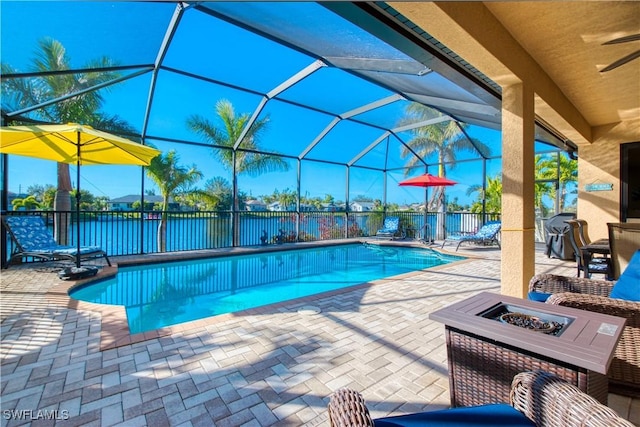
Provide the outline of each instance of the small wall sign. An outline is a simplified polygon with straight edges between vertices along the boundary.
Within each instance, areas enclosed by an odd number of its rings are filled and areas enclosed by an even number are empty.
[[[585,185],[585,191],[589,192],[600,191],[612,191],[613,189],[613,184],[601,183],[592,183],[594,184],[589,184]]]

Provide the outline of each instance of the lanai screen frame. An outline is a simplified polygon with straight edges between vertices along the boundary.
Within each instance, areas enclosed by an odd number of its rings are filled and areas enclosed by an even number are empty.
[[[391,95],[340,113],[322,111],[335,118],[318,137],[318,141],[334,126],[344,120],[358,123],[357,115],[394,102],[410,101],[423,103],[446,116],[434,119],[433,123],[445,119],[486,126],[499,129],[499,120],[491,119],[492,111],[499,111],[500,99],[499,87],[447,49],[384,3],[354,3],[344,2],[326,3],[319,6],[335,13],[351,25],[355,22],[365,31],[389,44],[414,60],[404,62],[401,66],[407,67],[419,76],[431,73],[436,69],[444,76],[478,96],[481,102],[475,104],[453,99],[443,99],[424,94],[401,91],[406,85],[400,84],[397,90],[389,86],[389,80],[384,77],[376,80],[374,71],[362,70],[342,58],[325,58],[301,46],[295,46],[291,42],[266,31],[264,27],[243,22],[236,16],[224,15],[225,8],[233,8],[235,4],[177,2],[154,63],[121,66],[116,69],[132,73],[112,81],[86,90],[96,90],[146,74],[152,74],[141,134],[124,135],[143,141],[162,141],[180,144],[192,144],[213,147],[196,141],[187,141],[149,134],[148,125],[159,72],[171,72],[231,87],[263,98],[251,117],[257,117],[268,102],[290,87],[324,67],[335,67],[338,62],[346,66],[346,71],[389,90]],[[165,66],[163,62],[185,11],[193,9],[260,35],[316,58],[314,62],[265,92],[261,92]],[[381,135],[347,162],[337,162],[330,159],[311,159],[315,161],[343,165],[347,171],[351,168],[364,168],[356,163],[378,144],[389,138],[407,146],[398,133],[409,129],[413,126],[380,128]],[[79,94],[75,93],[40,104],[12,111],[2,111],[2,125],[16,119],[28,119],[28,113]],[[538,140],[572,151],[574,146],[544,125],[536,124]],[[298,162],[297,184],[298,212],[300,204],[300,161],[307,159],[317,140],[296,156],[285,156]],[[6,79],[23,79],[63,73],[75,73],[81,70],[75,69],[61,72],[9,74],[1,76]],[[7,176],[3,172],[3,210],[7,205]],[[437,164],[427,162],[414,152],[427,172]],[[345,191],[347,210],[349,203],[349,184],[347,178]],[[365,167],[383,172],[386,177],[390,169]],[[7,159],[4,155],[2,172],[7,171]],[[240,138],[232,149],[241,151]],[[485,162],[489,159],[479,151],[479,157]],[[316,109],[307,105],[295,104],[299,107]],[[140,194],[144,198],[144,178]],[[234,184],[234,198],[239,190]],[[430,122],[414,124],[415,128]],[[260,3],[254,3],[253,7],[261,8]],[[111,70],[97,68],[96,72]],[[487,184],[485,171],[483,184]],[[475,106],[480,112],[472,111]],[[372,124],[360,123],[367,126]]]

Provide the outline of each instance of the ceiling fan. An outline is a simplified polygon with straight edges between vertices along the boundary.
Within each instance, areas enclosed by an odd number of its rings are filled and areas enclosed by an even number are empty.
[[[606,67],[599,71],[604,72],[610,71],[623,65],[635,59],[640,57],[640,50],[636,50],[636,51],[612,63]],[[633,34],[608,41],[602,44],[605,45],[618,44],[640,40],[640,34]]]

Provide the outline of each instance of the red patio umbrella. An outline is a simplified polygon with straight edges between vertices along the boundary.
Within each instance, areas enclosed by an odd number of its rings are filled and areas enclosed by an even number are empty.
[[[458,183],[443,177],[434,176],[428,173],[422,175],[412,178],[406,180],[399,183],[400,186],[410,186],[427,187],[446,186],[450,186]]]
[[[427,194],[426,187],[438,187],[451,186],[458,183],[443,177],[434,176],[428,173],[408,179],[399,183],[399,186],[410,186],[425,187],[425,200],[424,225],[422,228],[424,229],[422,241],[431,245],[434,241],[433,237],[427,238],[427,234],[429,226],[427,220],[427,213],[426,204]]]

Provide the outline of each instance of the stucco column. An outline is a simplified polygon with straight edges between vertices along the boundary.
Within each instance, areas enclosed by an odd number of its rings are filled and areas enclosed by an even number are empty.
[[[534,137],[535,133],[534,96],[532,88],[527,83],[518,83],[503,87],[502,100],[503,176],[501,246],[502,250],[501,273],[501,294],[525,298],[529,281],[534,274],[535,257],[534,186]]]

